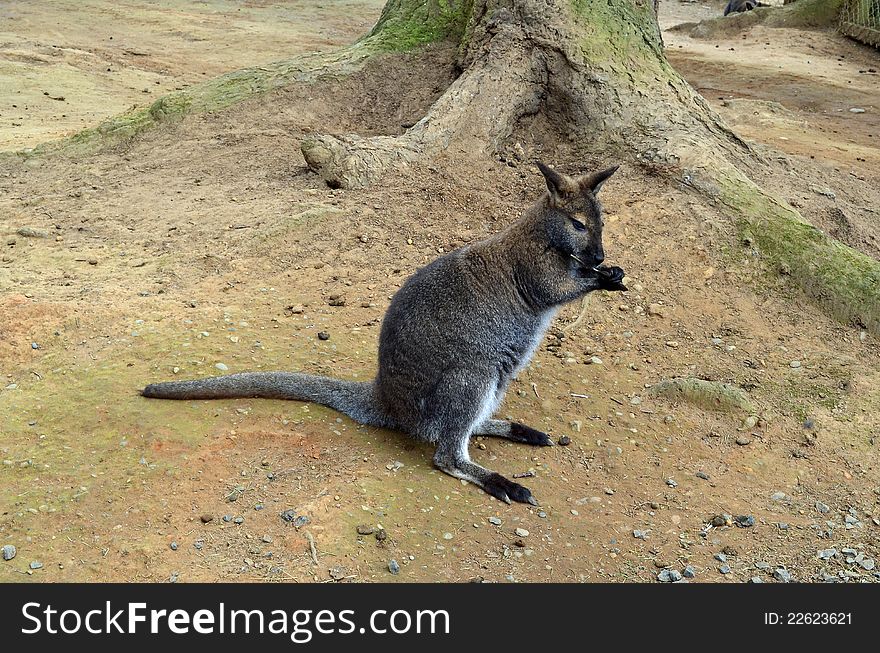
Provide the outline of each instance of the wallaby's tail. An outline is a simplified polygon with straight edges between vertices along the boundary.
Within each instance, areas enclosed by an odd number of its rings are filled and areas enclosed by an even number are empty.
[[[307,374],[280,372],[258,372],[233,374],[190,381],[166,382],[148,385],[141,393],[144,397],[166,399],[184,399],[265,398],[316,402],[345,414],[360,423],[385,428],[396,428],[390,418],[385,414],[375,396],[372,383],[348,381]]]

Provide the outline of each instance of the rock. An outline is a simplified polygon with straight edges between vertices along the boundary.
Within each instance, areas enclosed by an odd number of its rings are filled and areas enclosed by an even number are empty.
[[[33,561],[29,563],[29,568],[32,570],[37,570],[43,568],[43,563],[42,563],[38,561]]]
[[[17,553],[17,548],[13,545],[4,545],[2,548],[2,557],[4,561],[8,561],[14,559]]]
[[[764,583],[763,579],[757,576],[754,576],[750,578],[749,582],[755,584]]]
[[[727,558],[727,556],[723,553],[717,553],[713,555],[714,559],[720,562],[726,562]]]
[[[298,529],[310,522],[310,518],[304,515],[301,515],[296,517],[296,518],[293,522],[294,528]]]
[[[264,535],[261,539],[262,542],[268,544],[272,543],[272,537],[268,535]]]
[[[176,541],[172,541],[169,546],[172,551],[174,551],[178,550],[179,546],[177,542]]]
[[[202,540],[196,540],[194,543],[194,548],[197,550],[202,550],[204,545],[204,541]]]
[[[240,517],[236,517],[233,519],[233,523],[240,525],[240,524],[244,523],[244,518],[239,516]]]
[[[666,312],[663,306],[657,303],[652,303],[648,305],[647,314],[651,316],[662,317],[660,318],[666,317]]]
[[[727,384],[690,377],[666,379],[650,387],[649,392],[654,395],[672,401],[684,401],[705,409],[720,411],[742,410],[753,414],[755,410],[743,389]]]
[[[205,524],[209,523],[214,520],[214,516],[210,514],[204,514],[200,516],[200,518],[201,522]]]
[[[789,363],[790,368],[795,369],[797,369],[801,367],[801,362],[797,360],[794,360]]]
[[[519,537],[526,537],[530,535],[529,531],[523,528],[516,528],[514,532]]]
[[[558,444],[562,446],[567,446],[571,444],[571,438],[568,436],[563,436],[559,437]]]
[[[735,441],[737,445],[742,446],[749,446],[752,442],[752,438],[746,435],[742,434],[738,435]]]
[[[220,371],[228,371],[228,366],[221,362],[222,363],[217,363],[215,364],[215,368]]]
[[[233,521],[233,516],[231,515],[224,515],[222,518],[223,521],[228,523]]]
[[[704,472],[700,471],[699,471],[694,475],[697,477],[704,480],[709,480],[709,475]]]
[[[502,524],[502,520],[500,518],[494,517],[489,517],[488,519],[489,523],[493,524],[494,525],[499,526]]]
[[[782,492],[776,492],[770,496],[771,500],[776,501],[782,501],[786,498],[786,494]]]
[[[717,570],[722,574],[726,575],[730,573],[731,573],[731,568],[727,565],[723,565]]]
[[[330,339],[330,335],[327,331],[322,331],[317,334],[318,339],[322,341],[326,341]]]
[[[637,530],[633,530],[632,533],[634,538],[639,539],[646,540],[648,539],[648,535],[647,531]]]
[[[381,542],[387,539],[387,531],[381,528],[379,528],[375,533],[375,537],[377,541]]]
[[[849,109],[849,112],[856,114],[860,114],[865,113],[866,110],[862,108],[854,107]]]
[[[787,583],[791,581],[792,577],[790,573],[784,568],[780,567],[775,569],[773,573],[773,577],[781,582]]]
[[[658,581],[666,583],[672,582],[676,582],[681,581],[682,577],[681,573],[675,570],[663,569],[657,576]]]
[[[597,356],[594,355],[589,358],[587,362],[589,364],[600,365],[604,364],[601,358]]]
[[[443,539],[446,540],[452,540],[453,538],[453,534],[449,532],[445,532],[443,535]]]
[[[44,231],[29,227],[20,227],[16,232],[19,236],[34,238],[48,238],[48,233]]]
[[[356,528],[358,535],[368,535],[373,534],[375,530],[374,527],[367,525],[361,525]]]
[[[814,185],[810,185],[810,190],[815,193],[832,199],[836,199],[836,193],[831,189],[826,187],[822,187]]]
[[[682,573],[683,577],[688,578],[694,578],[696,575],[696,571],[694,567],[689,565],[684,568]]]
[[[678,486],[678,484],[675,480],[670,478],[665,481],[666,485],[672,488],[674,488]]]
[[[721,515],[715,515],[710,519],[710,523],[712,526],[717,528],[729,525],[729,523],[725,516]]]
[[[875,563],[874,559],[870,558],[865,558],[857,562],[864,570],[870,571],[875,568]]]
[[[758,561],[756,562],[755,563],[755,567],[759,569],[765,570],[771,568],[771,566],[769,563],[762,561]]]
[[[281,519],[287,522],[294,522],[296,515],[296,511],[293,509],[287,509],[280,513]]]
[[[339,307],[345,306],[346,302],[345,296],[341,294],[331,294],[328,298],[328,303],[330,306]]]
[[[818,551],[817,554],[818,558],[823,560],[827,560],[833,557],[838,553],[836,549],[830,548],[831,549],[826,549]]]
[[[741,515],[734,518],[735,523],[738,527],[747,528],[755,526],[756,521],[754,517],[750,515]]]
[[[815,508],[819,513],[826,514],[830,512],[830,507],[818,500],[815,504]]]
[[[388,569],[391,574],[396,575],[400,572],[400,566],[396,560],[393,559],[388,562]]]

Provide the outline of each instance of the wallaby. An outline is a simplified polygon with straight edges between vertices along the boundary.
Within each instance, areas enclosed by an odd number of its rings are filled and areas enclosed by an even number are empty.
[[[757,0],[729,0],[724,10],[723,16],[727,16],[731,13],[740,13],[752,10],[759,6],[764,7],[771,6],[766,4],[762,3]]]
[[[533,445],[552,446],[550,436],[527,426],[492,418],[512,379],[528,364],[556,312],[564,304],[597,289],[624,290],[622,268],[601,266],[605,256],[602,241],[603,222],[597,192],[618,167],[573,179],[538,162],[549,190],[515,222],[494,236],[446,254],[414,273],[393,297],[380,330],[377,377],[372,382],[356,382],[291,372],[240,373],[191,381],[151,384],[142,391],[144,397],[171,399],[207,399],[257,397],[316,402],[342,412],[361,424],[397,430],[436,445],[433,462],[441,471],[473,483],[500,500],[538,504],[529,489],[471,461],[467,445],[473,435],[493,436]]]

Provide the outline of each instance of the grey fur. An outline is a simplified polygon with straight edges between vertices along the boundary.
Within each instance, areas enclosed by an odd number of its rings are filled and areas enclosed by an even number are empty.
[[[145,397],[172,399],[203,399],[257,397],[311,401],[331,407],[364,424],[399,430],[437,446],[433,462],[441,470],[474,483],[501,500],[537,503],[528,489],[470,461],[467,444],[472,435],[488,435],[536,445],[551,446],[550,436],[523,425],[491,419],[513,378],[528,363],[560,306],[598,288],[623,289],[621,269],[600,267],[603,260],[601,208],[595,194],[617,167],[576,179],[562,175],[539,163],[549,191],[514,223],[496,235],[442,256],[411,276],[394,297],[385,316],[380,334],[378,374],[373,382],[361,383],[296,373],[277,372],[235,374],[199,380],[153,384],[142,390]]]

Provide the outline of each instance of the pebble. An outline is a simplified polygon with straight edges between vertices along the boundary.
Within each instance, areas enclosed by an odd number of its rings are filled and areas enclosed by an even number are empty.
[[[443,539],[445,540],[449,540],[453,539],[453,537],[452,533],[448,532],[447,532],[443,534]]]
[[[228,371],[228,368],[229,369],[227,365],[223,363],[217,363],[214,367],[220,371]]]
[[[298,529],[310,522],[310,518],[304,515],[300,515],[294,520],[293,524],[296,529]]]
[[[790,582],[792,578],[790,572],[781,567],[774,570],[773,575],[776,579],[780,581],[785,583]]]
[[[526,537],[530,535],[529,531],[523,528],[516,528],[514,532],[519,537]]]
[[[330,336],[329,332],[324,331],[320,331],[317,335],[320,341],[325,341],[329,340]]]
[[[178,544],[176,541],[172,541],[170,544],[170,546],[171,550],[175,551],[178,550],[179,545]]]
[[[801,362],[797,360],[794,360],[789,363],[790,368],[795,369],[797,369],[801,367]]]
[[[31,343],[31,347],[33,350],[37,350],[41,348],[39,344],[35,342],[33,342]]]
[[[682,574],[675,570],[664,569],[657,576],[658,581],[666,583],[673,582],[677,582],[682,579]]]
[[[831,549],[826,549],[818,551],[817,554],[818,557],[823,560],[827,560],[835,556],[838,552],[835,548],[829,548]]]
[[[558,444],[562,446],[567,446],[571,444],[571,438],[568,436],[563,435],[565,436],[560,437],[558,441]]]
[[[755,563],[755,567],[759,569],[765,570],[771,568],[771,566],[769,563],[762,561],[758,561],[756,562]]]
[[[391,574],[396,575],[400,572],[400,566],[396,560],[393,559],[388,562],[388,569]]]
[[[713,555],[715,559],[720,562],[726,562],[727,558],[726,554],[721,553],[717,553]]]
[[[675,480],[670,478],[665,481],[666,485],[670,487],[674,488],[678,486],[678,484]]]
[[[685,578],[693,578],[696,576],[696,572],[695,568],[689,565],[684,568],[682,573]]]
[[[709,480],[709,475],[704,472],[700,471],[699,471],[694,475],[697,475],[695,476],[704,480]]]
[[[368,535],[373,534],[375,530],[374,527],[366,525],[361,525],[356,528],[358,535]]]
[[[4,545],[2,548],[2,557],[4,561],[8,561],[14,559],[17,553],[17,548],[13,545]]]
[[[745,528],[753,527],[756,522],[754,516],[748,515],[741,515],[735,517],[735,521],[736,525],[740,527]]]
[[[29,564],[29,568],[32,570],[37,570],[42,568],[44,564],[38,561],[33,561]]]
[[[294,509],[287,509],[280,513],[280,517],[287,522],[293,522],[296,516],[296,513]]]
[[[494,517],[489,517],[488,519],[489,523],[493,524],[494,525],[499,526],[502,524],[502,520],[500,518]]]
[[[738,435],[735,441],[737,445],[742,446],[746,446],[752,443],[752,438],[746,435]]]
[[[600,365],[604,364],[601,358],[597,356],[593,355],[595,356],[591,356],[588,360],[588,364]]]
[[[375,533],[375,537],[377,541],[383,541],[388,538],[387,537],[387,531],[381,528],[379,528]]]
[[[235,517],[233,520],[234,523],[239,525],[243,523],[244,522],[244,518],[242,517]]]
[[[718,569],[720,573],[726,575],[730,573],[731,573],[731,568],[727,565],[723,565]]]
[[[786,494],[782,492],[775,492],[770,498],[774,501],[781,501],[785,499],[786,498]]]
[[[647,540],[648,536],[648,535],[647,531],[637,530],[633,530],[632,533],[634,538],[645,540]]]
[[[749,582],[755,584],[764,583],[763,579],[757,576],[754,576],[750,578]]]
[[[205,524],[209,523],[209,522],[213,521],[214,517],[213,515],[207,514],[202,514],[200,518],[201,522]]]
[[[818,500],[815,504],[815,508],[819,513],[826,514],[830,512],[830,507]]]
[[[849,109],[849,112],[856,114],[866,113],[865,112],[866,110],[862,108],[854,107]]]

